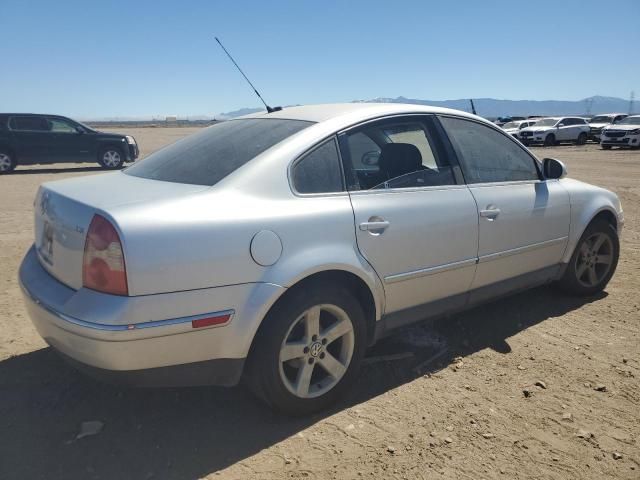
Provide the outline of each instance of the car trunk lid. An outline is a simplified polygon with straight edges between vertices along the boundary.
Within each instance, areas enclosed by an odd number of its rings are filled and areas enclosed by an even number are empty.
[[[98,213],[113,223],[126,249],[126,238],[115,223],[109,213],[109,209],[116,206],[158,200],[165,200],[191,194],[205,189],[207,187],[149,180],[116,172],[108,174],[63,180],[44,184],[40,187],[34,204],[35,226],[35,244],[40,262],[51,275],[66,285],[74,289],[82,288],[82,267],[86,235],[93,216]]]

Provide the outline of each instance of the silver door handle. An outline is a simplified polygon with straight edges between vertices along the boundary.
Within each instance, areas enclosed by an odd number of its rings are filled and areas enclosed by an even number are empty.
[[[389,227],[390,223],[387,221],[373,221],[369,222],[364,222],[359,224],[359,228],[363,231],[367,231],[384,230]]]
[[[480,210],[480,216],[483,217],[491,219],[495,219],[501,212],[502,211],[498,208],[486,208],[488,209]]]

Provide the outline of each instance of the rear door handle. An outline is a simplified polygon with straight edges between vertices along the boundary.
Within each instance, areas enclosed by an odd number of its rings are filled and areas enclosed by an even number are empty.
[[[358,224],[361,231],[369,231],[384,230],[389,227],[390,223],[387,221],[369,221]]]
[[[491,205],[486,208],[487,209],[481,210],[480,211],[480,216],[492,220],[496,218],[501,212],[501,210]]]

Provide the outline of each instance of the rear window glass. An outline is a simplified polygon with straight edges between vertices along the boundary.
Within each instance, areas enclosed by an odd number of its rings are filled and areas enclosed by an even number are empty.
[[[29,117],[26,116],[22,117],[11,117],[9,124],[12,130],[23,131],[49,131],[49,123],[45,118],[41,117]]]
[[[212,186],[231,173],[258,155],[290,136],[313,124],[313,122],[277,119],[242,119],[222,122],[202,130],[154,153],[145,159],[126,169],[125,174],[150,179],[179,183]]]

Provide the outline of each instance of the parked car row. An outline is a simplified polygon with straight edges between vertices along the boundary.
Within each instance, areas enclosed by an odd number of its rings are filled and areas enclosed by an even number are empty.
[[[640,148],[640,115],[629,116],[621,113],[613,113],[595,116],[589,120],[577,116],[536,118],[509,122],[501,126],[505,131],[519,140],[526,145],[536,145],[551,146],[566,142],[583,145],[590,139],[601,144],[603,149],[609,149],[613,146],[636,148]]]
[[[10,172],[18,165],[49,164],[63,162],[79,163],[84,162],[96,162],[106,169],[117,169],[122,167],[125,162],[132,162],[138,157],[139,151],[136,141],[132,136],[97,131],[85,125],[65,117],[56,115],[0,113],[0,174]]]

